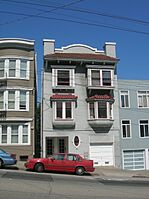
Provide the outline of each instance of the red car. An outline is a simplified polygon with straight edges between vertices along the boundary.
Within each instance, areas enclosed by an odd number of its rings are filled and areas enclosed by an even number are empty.
[[[78,175],[82,175],[86,172],[92,172],[96,169],[93,166],[93,160],[89,160],[82,158],[79,154],[75,154],[57,153],[59,154],[54,154],[53,156],[46,158],[36,158],[28,159],[26,163],[25,162],[25,167],[30,170],[34,170],[38,172],[48,171],[52,171],[67,172],[75,173]]]

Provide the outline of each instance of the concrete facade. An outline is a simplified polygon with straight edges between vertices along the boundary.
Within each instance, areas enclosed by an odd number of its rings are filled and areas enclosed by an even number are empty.
[[[149,81],[147,80],[118,80],[119,105],[120,128],[120,136],[121,140],[120,144],[121,148],[121,166],[123,169],[140,170],[145,169],[143,170],[148,170],[149,168],[149,112]],[[121,95],[124,96],[125,94],[125,98],[121,97]],[[128,99],[128,103],[126,102],[126,98]],[[128,126],[130,127],[126,127],[126,125]]]
[[[42,83],[42,128],[41,133],[42,147],[42,156],[46,157],[56,152],[67,152],[78,153],[88,158],[93,158],[97,166],[101,165],[108,166],[112,165],[118,167],[120,166],[121,160],[120,156],[119,121],[118,99],[117,84],[117,78],[116,69],[118,60],[116,57],[116,44],[107,42],[102,50],[98,50],[89,46],[80,44],[75,44],[57,49],[55,47],[55,40],[43,40],[44,50],[44,67]],[[62,80],[62,76],[58,78],[58,72],[67,71],[69,74],[68,82]],[[93,84],[93,79],[92,75],[95,71],[96,74],[95,81],[101,78],[100,85]],[[67,109],[67,102],[71,104],[71,113],[70,119],[66,116],[70,113]],[[101,105],[105,108],[101,114],[104,114],[100,117],[100,108],[95,107]],[[58,104],[61,104],[62,113],[58,108]],[[100,149],[102,150],[102,154],[97,154]],[[103,158],[107,152],[107,159]],[[98,71],[101,76],[97,78]],[[104,75],[110,75],[110,77],[104,77]],[[94,109],[88,108],[93,105]]]

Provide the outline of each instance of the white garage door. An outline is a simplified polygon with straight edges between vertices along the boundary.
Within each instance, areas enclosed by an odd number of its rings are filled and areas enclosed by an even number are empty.
[[[111,144],[103,144],[91,143],[90,146],[90,159],[94,160],[94,166],[112,166],[114,161],[113,160],[113,145]]]
[[[123,151],[123,167],[124,169],[133,170],[140,170],[145,169],[145,163],[144,152],[146,151],[142,150],[129,150],[127,151]]]

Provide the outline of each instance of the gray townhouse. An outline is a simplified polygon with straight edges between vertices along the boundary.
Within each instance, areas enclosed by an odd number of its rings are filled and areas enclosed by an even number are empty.
[[[34,140],[35,134],[35,119],[36,97],[36,59],[33,40],[20,39],[14,38],[0,38],[0,148],[1,148],[12,154],[15,154],[18,160],[25,160],[28,158],[33,156],[35,152]]]
[[[83,44],[74,44],[59,48],[55,48],[55,40],[45,39],[43,40],[44,52],[44,61],[42,83],[42,97],[41,142],[42,156],[47,157],[56,152],[65,152],[78,153],[87,158],[94,159],[94,166],[114,166],[119,167],[121,163],[121,157],[119,129],[119,116],[117,74],[117,66],[118,60],[116,56],[116,43],[110,42],[106,42],[102,50],[99,50]]]
[[[119,107],[120,127],[120,133],[121,161],[121,168],[131,170],[149,170],[149,81],[147,80],[118,80]]]

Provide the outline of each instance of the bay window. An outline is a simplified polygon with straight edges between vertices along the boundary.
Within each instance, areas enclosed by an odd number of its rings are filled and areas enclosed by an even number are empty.
[[[17,111],[21,110],[28,111],[29,109],[29,91],[25,90],[4,90],[0,91],[0,110],[11,111]]]
[[[112,119],[112,106],[109,102],[103,101],[93,101],[95,102],[90,102],[88,103],[89,107],[89,119]]]
[[[11,59],[7,58],[4,58],[6,59],[1,59],[0,62],[0,78],[9,78],[7,79],[11,78],[24,79],[29,79],[29,66],[30,62],[29,60],[10,58]]]
[[[11,145],[24,144],[28,144],[26,145],[30,144],[30,123],[1,123],[0,126],[0,144],[5,145]]]
[[[73,110],[74,102],[70,101],[64,101],[66,102],[62,101],[58,101],[56,102],[55,103],[55,107],[56,111],[54,112],[56,112],[55,119],[63,119],[61,120],[65,119],[63,120],[68,119],[73,119]]]

